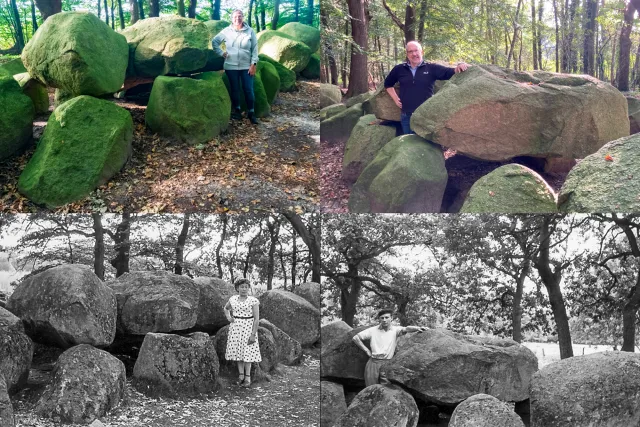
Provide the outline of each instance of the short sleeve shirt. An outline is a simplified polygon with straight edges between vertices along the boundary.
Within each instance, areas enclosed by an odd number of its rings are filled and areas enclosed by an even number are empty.
[[[392,359],[395,352],[398,336],[404,329],[403,327],[391,325],[387,331],[383,330],[379,326],[375,326],[362,331],[358,335],[361,340],[369,340],[373,359]]]
[[[243,301],[239,300],[239,295],[235,295],[230,298],[229,302],[232,308],[234,317],[253,317],[253,311],[252,307],[257,304],[259,304],[259,300],[255,297],[249,296]]]

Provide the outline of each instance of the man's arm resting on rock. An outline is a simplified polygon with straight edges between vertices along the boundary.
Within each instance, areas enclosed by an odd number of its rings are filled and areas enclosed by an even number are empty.
[[[427,330],[428,329],[424,327],[414,326],[406,326],[408,327],[403,327],[401,331],[400,330],[400,334],[404,334],[408,332],[423,332]]]
[[[371,351],[366,346],[359,336],[356,334],[352,339],[353,342],[360,348],[370,357],[371,357]]]

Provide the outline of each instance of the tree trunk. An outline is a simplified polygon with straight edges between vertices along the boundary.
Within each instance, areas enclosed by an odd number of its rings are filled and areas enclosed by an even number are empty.
[[[150,0],[150,7],[149,16],[152,17],[159,17],[160,10],[159,5],[159,0]]]
[[[305,244],[309,249],[312,262],[312,281],[320,284],[321,270],[321,239],[316,229],[314,233],[310,227],[305,226],[301,218],[296,214],[286,212],[283,214],[291,224],[294,229],[302,239]]]
[[[633,20],[635,9],[631,3],[628,3],[624,11],[624,22],[620,33],[619,50],[618,62],[617,79],[616,87],[621,91],[629,91],[629,76],[630,56],[631,44],[630,35],[632,30]]]
[[[427,13],[428,5],[427,0],[422,0],[421,5],[418,23],[418,33],[417,40],[421,43],[424,39],[425,21]]]
[[[559,71],[559,49],[560,41],[559,32],[558,17],[557,4],[557,0],[553,0],[554,17],[555,23],[555,72],[558,73]]]
[[[625,304],[623,308],[623,343],[621,351],[634,352],[635,347],[636,325],[636,320],[638,308],[640,307],[640,272],[639,272],[636,279],[636,283],[631,292],[630,296]]]
[[[341,286],[340,300],[341,302],[341,312],[342,320],[350,326],[353,327],[353,323],[356,312],[357,302],[360,294],[361,284],[356,278],[349,278],[345,281],[351,282],[348,286]],[[349,270],[351,270],[352,266],[349,266]],[[357,272],[357,267],[355,271]]]
[[[569,15],[567,23],[568,33],[567,39],[565,45],[567,49],[566,53],[567,65],[567,72],[577,72],[578,70],[577,52],[574,46],[574,41],[576,30],[576,21],[575,17],[578,5],[581,0],[572,0],[571,5],[569,9]]]
[[[349,36],[349,20],[345,19],[345,40],[343,44],[343,59],[341,69],[342,87],[347,88],[347,63],[348,47],[349,45],[347,40]]]
[[[94,253],[94,271],[97,276],[102,280],[104,280],[105,275],[104,262],[105,251],[104,240],[104,230],[102,224],[102,215],[99,213],[92,214],[93,222],[93,227],[95,236]]]
[[[220,8],[221,0],[212,0],[212,20],[220,20]]]
[[[537,51],[538,53],[538,61],[539,69],[544,69],[542,63],[542,43],[543,21],[543,16],[544,2],[545,1],[541,0],[538,5],[538,28],[537,33],[538,47]]]
[[[185,9],[184,0],[177,0],[177,11],[179,16],[184,17],[185,17]]]
[[[21,53],[25,45],[25,41],[23,31],[21,18],[17,7],[16,0],[11,0],[10,3],[12,12],[14,16],[15,24],[15,28],[16,44],[14,47]]]
[[[248,17],[247,24],[248,22],[249,27],[252,27],[252,15],[254,0],[250,0],[249,4]]]
[[[114,0],[111,0],[111,5],[110,9],[111,13],[111,27],[114,31],[115,29],[115,9]]]
[[[519,14],[522,2],[522,0],[518,0],[518,2],[515,17],[513,21],[513,36],[507,55],[507,63],[506,68],[510,67],[511,56],[513,55],[515,45],[518,34],[518,22]]]
[[[612,44],[611,54],[610,69],[610,83],[615,86],[616,82],[616,76],[614,72],[615,70],[615,62],[616,46],[617,48],[616,43],[618,39],[617,37],[613,37]]]
[[[107,0],[104,0],[104,4],[105,18],[105,22],[108,26],[109,24],[109,10]]]
[[[188,17],[192,19],[195,19],[196,15],[197,0],[190,0],[188,10]]]
[[[38,28],[38,25],[35,10],[36,10],[35,5],[33,0],[31,0],[31,8],[32,28],[32,35],[33,33],[34,35]]]
[[[260,11],[260,19],[261,29],[264,30],[266,29],[266,10],[263,1],[261,0],[260,5],[261,6]]]
[[[98,0],[97,3],[97,15],[100,20],[101,14],[101,6],[102,0]]]
[[[180,233],[178,237],[177,242],[175,249],[176,259],[174,267],[174,273],[179,275],[183,275],[184,259],[184,249],[188,235],[189,228],[190,224],[190,214],[185,212],[183,220],[183,225]]]
[[[255,22],[256,29],[255,27],[256,32],[260,32],[261,30],[259,19],[259,5],[258,0],[256,0],[254,12]]]
[[[404,33],[406,43],[416,40],[415,29],[415,9],[411,3],[407,3],[405,10]]]
[[[309,25],[313,25],[314,7],[314,1],[312,0],[307,0],[307,15],[306,24]]]
[[[122,0],[117,0],[118,6],[118,11],[120,24],[120,28],[121,30],[125,28],[124,15],[122,5]]]
[[[271,22],[271,28],[272,30],[276,30],[278,25],[279,15],[280,11],[279,13],[280,0],[274,0],[274,9]]]
[[[524,260],[524,265],[516,281],[516,289],[513,300],[512,317],[513,336],[513,340],[519,343],[522,343],[522,301],[524,282],[530,270],[530,260]]]
[[[139,4],[138,6],[137,0],[130,0],[130,12],[131,18],[130,22],[132,26],[134,24],[140,19],[139,8]]]
[[[121,222],[117,227],[115,236],[114,237],[114,249],[116,256],[110,262],[113,267],[116,268],[116,278],[129,271],[130,241],[130,224],[131,220],[130,213],[123,213]]]
[[[223,227],[222,234],[219,242],[216,248],[216,264],[218,271],[218,278],[222,278],[223,276],[222,264],[220,254],[220,252],[226,237],[228,224],[228,219],[227,215],[223,213],[218,217],[222,219]]]
[[[269,231],[270,239],[270,243],[268,255],[267,274],[267,290],[272,290],[273,277],[275,269],[275,251],[280,229],[280,222],[275,218],[273,222],[267,221],[267,226]]]
[[[140,19],[145,19],[144,4],[144,0],[138,0],[139,10],[140,15]]]
[[[294,0],[294,22],[299,22],[299,14],[300,4],[300,0]]]
[[[292,246],[291,269],[291,283],[292,281],[291,289],[293,290],[296,285],[296,279],[297,257],[297,245],[296,240],[297,234],[294,228],[292,232]]]
[[[539,70],[538,61],[538,55],[537,51],[538,45],[537,34],[536,17],[535,0],[531,0],[531,6],[532,28],[532,43],[533,65],[534,70]]]
[[[595,76],[595,52],[594,48],[597,11],[597,0],[585,0],[585,17],[584,32],[583,55],[583,66],[582,73]]]
[[[337,66],[333,51],[333,48],[331,44],[328,40],[323,40],[325,53],[328,60],[329,68],[329,75],[327,80],[333,85],[337,85],[338,79],[338,75]],[[320,17],[321,23],[324,28],[328,28],[328,21],[325,10],[321,8],[320,13]]]
[[[62,0],[35,0],[35,4],[40,12],[43,22],[50,16],[56,13],[61,12],[62,8]]]
[[[368,49],[368,28],[367,15],[365,9],[365,0],[348,0],[348,6],[351,24],[352,34],[352,38],[355,44],[360,47],[360,50],[352,46],[349,75],[349,83],[346,97],[349,98],[364,93],[368,92],[368,79],[367,56],[366,52]]]

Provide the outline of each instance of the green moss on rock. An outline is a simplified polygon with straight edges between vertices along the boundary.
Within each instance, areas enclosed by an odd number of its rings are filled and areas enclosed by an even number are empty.
[[[259,61],[265,61],[271,63],[275,68],[280,78],[280,92],[291,92],[296,90],[296,74],[281,64],[277,61],[267,55],[263,54],[259,54]]]
[[[267,117],[270,113],[271,110],[267,95],[261,77],[261,73],[257,73],[253,80],[254,88],[254,96],[255,100],[254,105],[254,111],[257,117]],[[240,96],[240,109],[247,112],[247,105],[241,83]],[[223,79],[230,97],[230,88],[229,81],[226,74],[223,74]]]
[[[307,45],[299,41],[284,33],[272,30],[266,30],[261,33],[258,39],[259,53],[265,54],[274,59],[289,69],[295,72],[301,72],[307,66],[312,52]]]
[[[133,131],[133,120],[128,111],[108,101],[86,96],[80,96],[72,99],[56,108],[50,117],[44,133],[34,154],[20,176],[18,186],[20,192],[36,203],[52,207],[59,206],[83,198],[96,188],[105,183],[122,168],[130,156]]]
[[[524,166],[517,164],[508,164],[500,167],[476,181],[470,190],[461,209],[460,213],[557,213],[555,193],[539,174]]]
[[[1,64],[0,69],[7,71],[8,74],[13,75],[19,74],[23,73],[27,71],[23,63],[22,62],[21,58],[15,58],[11,60]]]
[[[96,96],[116,92],[123,85],[128,61],[128,47],[124,37],[113,30],[92,13],[78,12],[65,12],[52,15],[46,20],[26,46],[22,54],[22,60],[31,76],[43,82],[48,86],[60,88],[77,96],[81,94]]]
[[[269,104],[272,104],[276,97],[280,89],[280,78],[278,73],[274,65],[269,62],[265,61],[259,61],[257,67],[257,75],[261,79]]]
[[[297,22],[289,22],[277,30],[292,37],[293,39],[298,40],[306,44],[312,52],[316,52],[320,46],[320,32],[317,28]]]
[[[34,115],[34,108],[33,103],[30,98],[23,93],[19,84],[11,75],[0,76],[0,160],[7,158],[23,149],[31,143],[32,139],[32,123]]]
[[[222,76],[217,72],[202,73],[199,79],[160,76],[154,82],[145,116],[146,124],[152,131],[165,135],[170,136],[191,144],[203,143],[210,140],[227,129],[230,117],[231,105],[228,93],[222,81]]]
[[[49,96],[47,88],[43,84],[36,80],[31,78],[30,74],[25,72],[26,73],[17,74],[13,76],[22,88],[24,94],[30,97],[34,105],[36,114],[39,114],[47,112],[49,108]]]
[[[320,122],[320,128],[321,140],[334,143],[340,143],[348,140],[354,127],[363,115],[363,108],[362,104],[356,104],[349,108],[343,108],[337,107],[335,113]],[[339,105],[345,106],[342,104],[336,104]]]
[[[316,79],[320,78],[320,56],[315,53],[311,55],[308,63],[304,70],[302,70],[301,75],[306,78],[311,79]]]
[[[396,127],[381,125],[374,115],[366,115],[361,117],[355,125],[346,144],[343,160],[342,177],[345,181],[352,183],[356,181],[363,170],[376,156],[381,149],[390,141],[396,137]]]

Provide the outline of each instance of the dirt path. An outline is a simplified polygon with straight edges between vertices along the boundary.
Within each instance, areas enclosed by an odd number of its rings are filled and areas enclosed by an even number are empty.
[[[232,378],[226,377],[221,378],[223,386],[220,391],[200,399],[178,400],[149,398],[138,392],[128,382],[124,403],[100,420],[106,427],[171,427],[175,426],[196,427],[218,426],[223,427],[276,427],[283,426],[312,427],[319,426],[319,360],[316,355],[305,354],[303,362],[298,366],[280,366],[278,374],[272,375],[270,382],[255,383],[249,390],[232,384]],[[33,409],[44,384],[48,381],[47,374],[40,371],[32,372],[30,379],[30,389],[19,393],[13,398],[16,426],[33,427],[52,427],[58,425],[47,419],[41,418],[33,414]]]
[[[59,208],[58,212],[121,212],[127,210],[152,213],[167,212],[225,212],[236,213],[294,210],[299,213],[318,210],[319,194],[317,177],[319,153],[319,82],[302,80],[298,82],[299,92],[281,93],[272,106],[272,114],[257,126],[251,126],[247,119],[231,122],[228,131],[208,143],[192,146],[152,133],[144,126],[145,107],[120,100],[113,101],[131,112],[134,122],[133,155],[123,170],[106,185],[99,188],[83,200]],[[17,181],[22,170],[33,153],[34,147],[25,153],[0,164],[0,212],[31,212],[43,209],[17,193]],[[35,118],[34,133],[36,140],[42,134],[48,115]]]

